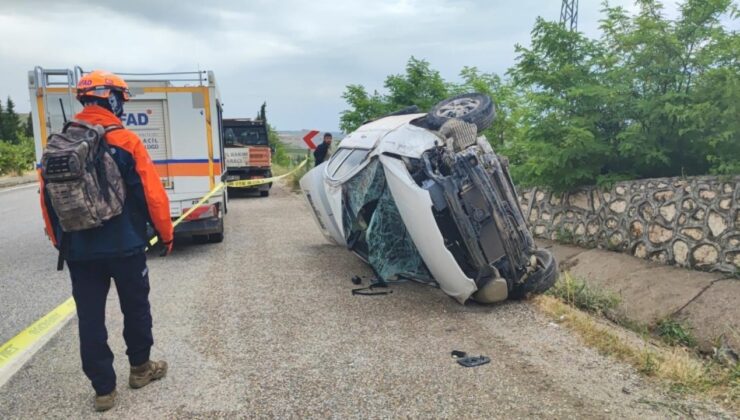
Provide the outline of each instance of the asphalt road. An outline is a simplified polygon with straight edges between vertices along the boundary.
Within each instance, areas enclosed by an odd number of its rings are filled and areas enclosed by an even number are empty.
[[[370,276],[370,270],[347,251],[325,244],[300,197],[275,187],[271,197],[231,200],[224,243],[204,246],[178,245],[170,258],[150,258],[151,297],[155,327],[154,358],[165,358],[171,363],[168,378],[136,391],[126,387],[128,368],[121,336],[121,317],[114,292],[108,303],[109,334],[118,374],[119,400],[116,408],[100,416],[92,412],[93,393],[81,371],[78,357],[76,317],[0,390],[0,418],[352,418],[632,418],[717,417],[723,414],[710,405],[673,398],[630,368],[583,346],[575,335],[554,324],[525,301],[492,306],[460,305],[435,288],[412,283],[392,285],[392,294],[381,296],[351,296],[351,275]],[[490,364],[464,369],[449,356],[452,349],[490,356]],[[45,270],[33,268],[36,277],[54,274],[47,253]],[[26,287],[34,296],[59,291]]]
[[[6,341],[71,296],[71,285],[67,273],[56,271],[57,253],[47,238],[43,230],[43,223],[39,206],[38,184],[32,184],[0,190],[0,344]]]

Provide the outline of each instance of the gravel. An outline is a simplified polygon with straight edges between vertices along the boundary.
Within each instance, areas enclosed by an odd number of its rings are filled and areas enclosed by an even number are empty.
[[[22,330],[66,300],[71,294],[71,286],[67,272],[56,272],[57,253],[45,235],[39,204],[38,185],[29,185],[0,191],[0,344],[4,343]]]
[[[93,393],[79,367],[76,318],[0,390],[0,418],[239,418],[250,417],[313,418],[457,417],[472,418],[662,418],[679,416],[720,417],[727,414],[710,405],[693,401],[676,400],[629,368],[584,347],[573,334],[551,322],[528,303],[512,302],[494,306],[460,305],[435,288],[413,283],[392,285],[393,294],[382,296],[351,296],[353,274],[369,278],[370,269],[346,250],[325,243],[301,198],[277,186],[269,198],[241,198],[230,201],[225,242],[211,245],[178,244],[169,258],[149,257],[156,345],[152,356],[166,358],[170,364],[168,378],[136,391],[127,388],[127,367],[121,333],[121,315],[113,292],[108,307],[109,334],[119,376],[119,399],[117,407],[101,416],[92,412]],[[489,364],[473,368],[460,367],[450,356],[452,349],[492,358]]]

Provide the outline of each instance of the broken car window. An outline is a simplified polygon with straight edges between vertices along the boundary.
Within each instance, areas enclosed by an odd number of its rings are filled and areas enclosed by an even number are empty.
[[[421,257],[406,228],[387,185],[383,168],[378,159],[374,159],[355,176],[343,185],[344,230],[348,246],[367,260],[381,279],[388,280],[404,277],[425,280],[431,277]]]
[[[337,179],[341,179],[348,174],[364,161],[370,150],[360,149],[354,149],[347,158],[342,161],[336,171],[333,173],[332,178]]]

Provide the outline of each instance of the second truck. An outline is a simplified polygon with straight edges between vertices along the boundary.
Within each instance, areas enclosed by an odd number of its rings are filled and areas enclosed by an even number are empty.
[[[272,151],[269,143],[267,127],[265,122],[261,120],[243,119],[223,119],[223,127],[224,151],[226,167],[226,181],[233,181],[253,179],[262,179],[272,177],[271,159]],[[262,197],[268,197],[272,183],[266,183],[247,189],[259,192]]]

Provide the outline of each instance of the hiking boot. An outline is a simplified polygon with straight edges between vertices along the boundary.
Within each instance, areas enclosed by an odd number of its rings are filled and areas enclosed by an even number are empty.
[[[151,381],[161,379],[166,375],[168,366],[166,361],[152,361],[150,360],[139,366],[131,366],[130,372],[129,383],[130,387],[136,389],[143,387],[149,384]]]
[[[115,403],[115,400],[117,393],[114,389],[111,393],[104,395],[99,395],[95,397],[94,407],[96,411],[101,412],[106,411],[114,407]]]

